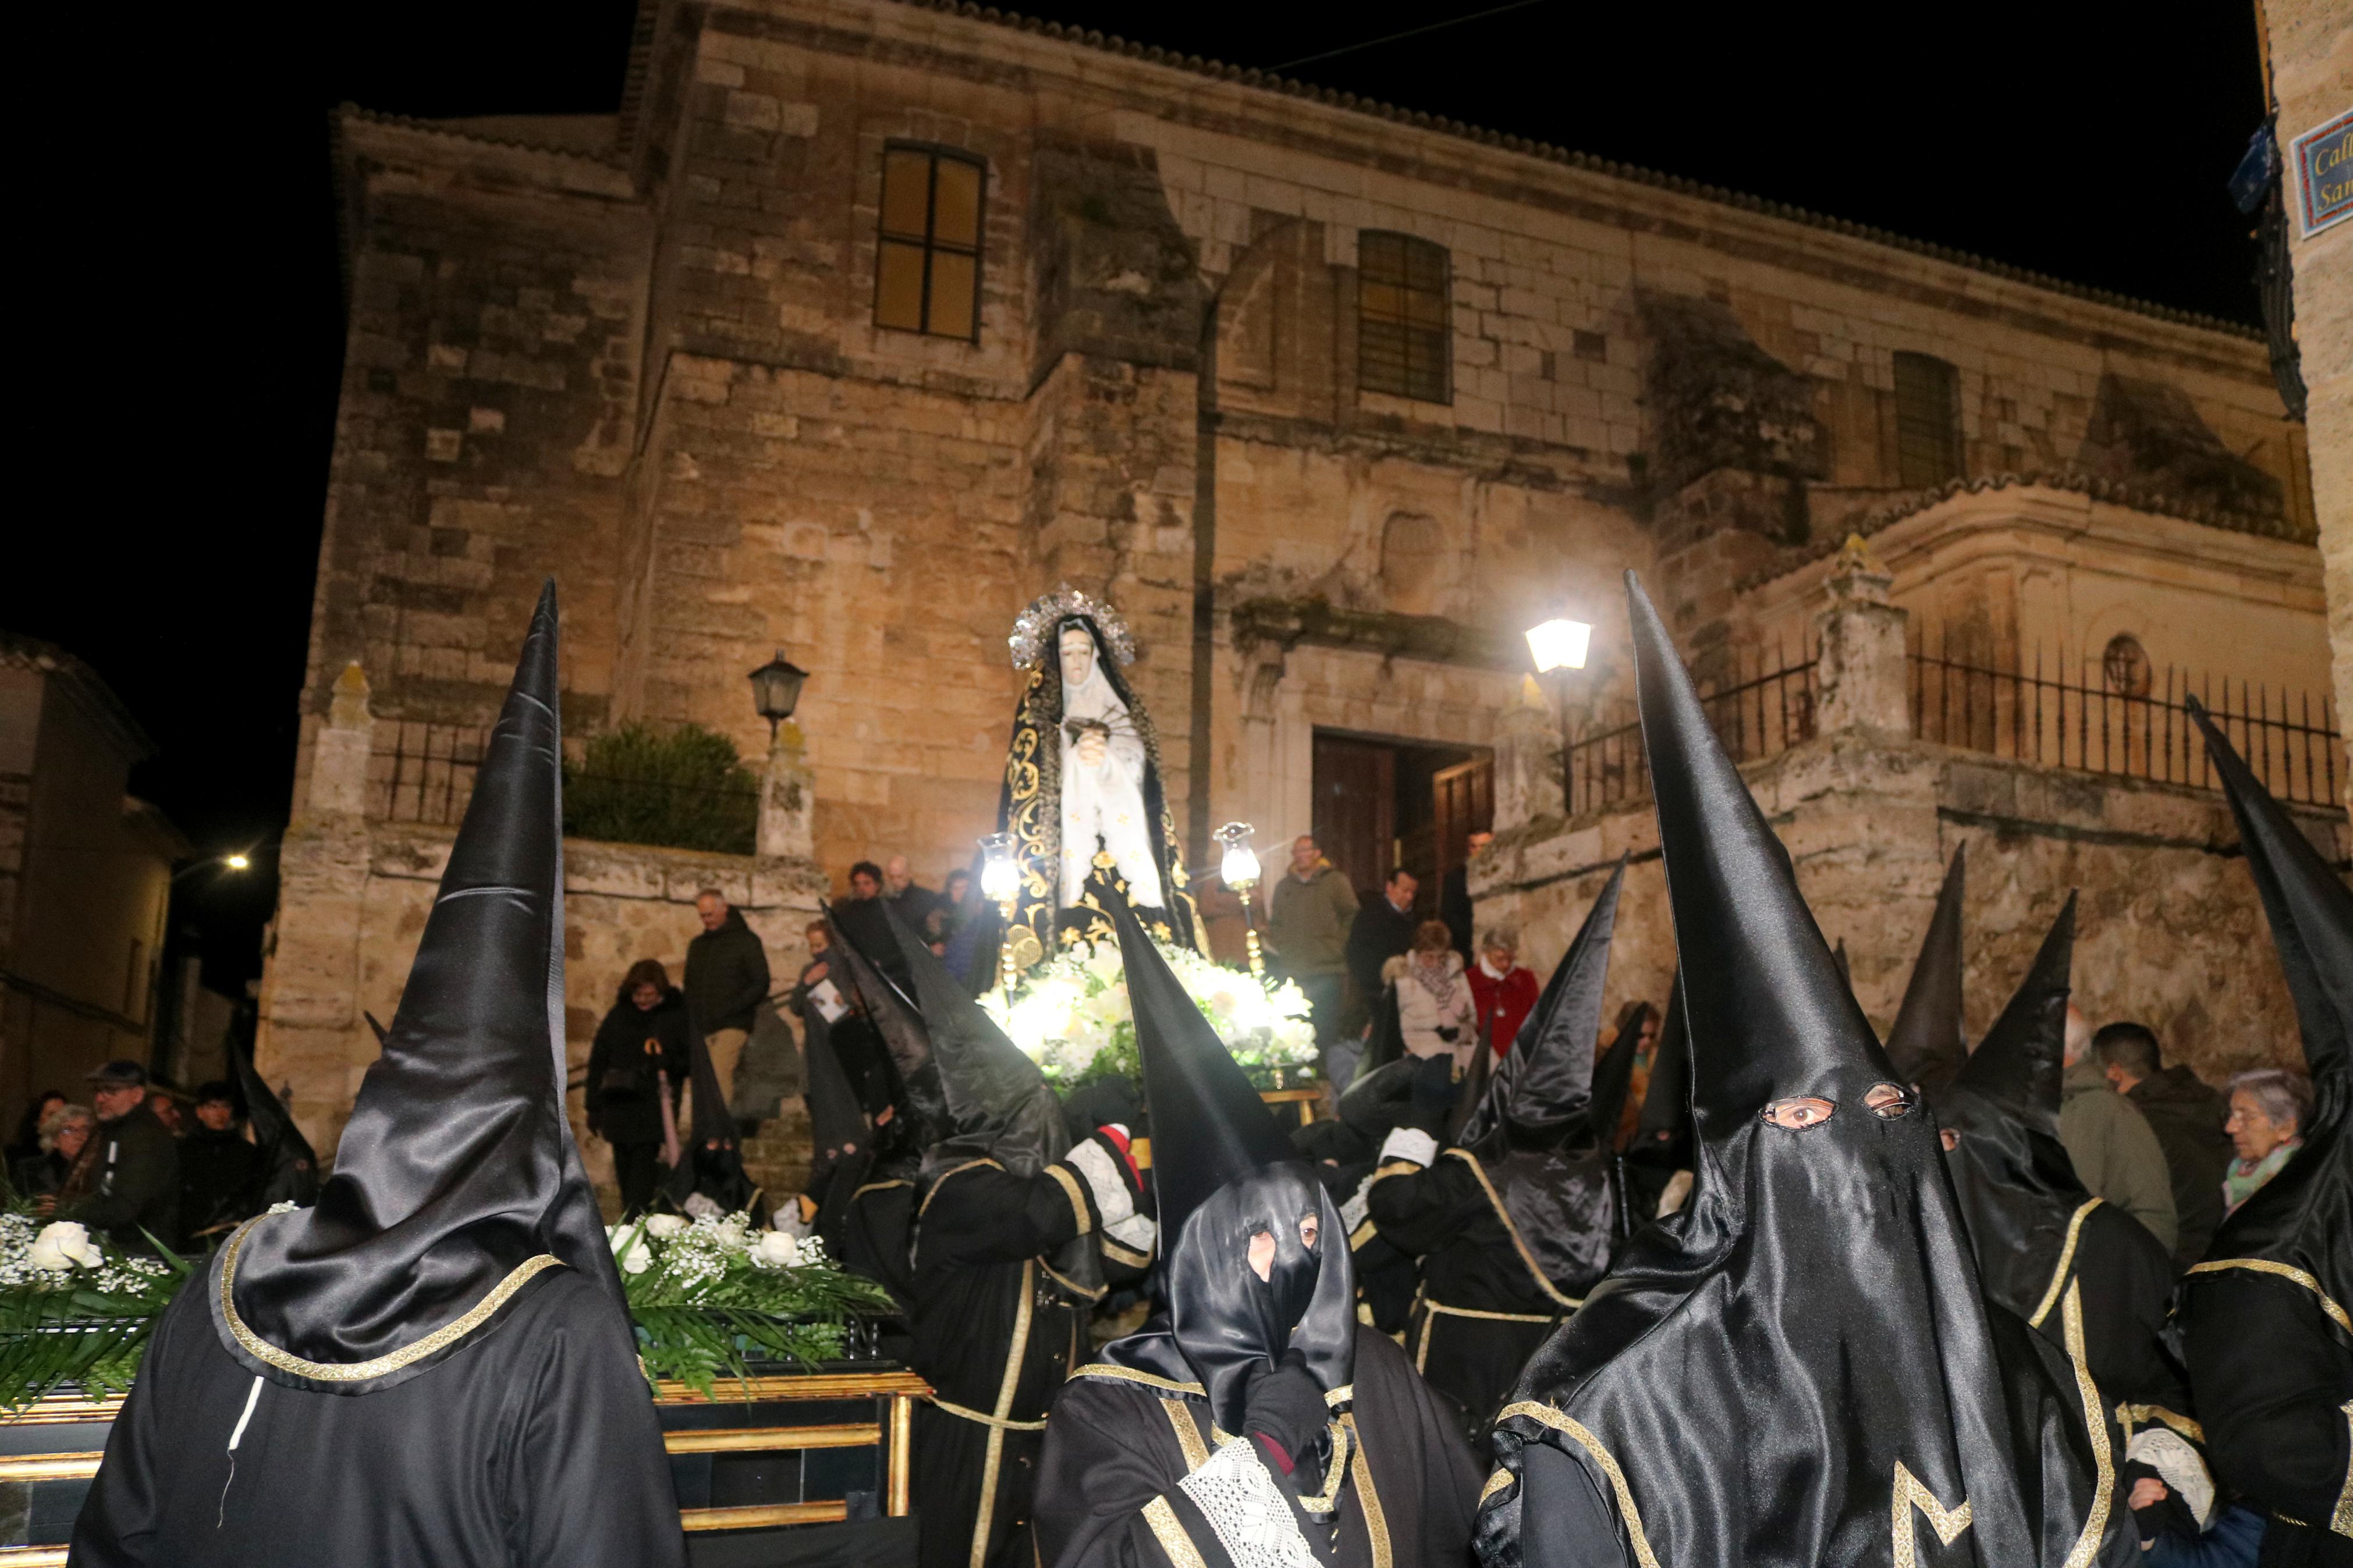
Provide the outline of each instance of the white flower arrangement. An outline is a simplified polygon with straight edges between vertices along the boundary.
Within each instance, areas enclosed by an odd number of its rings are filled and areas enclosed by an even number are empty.
[[[126,1389],[144,1353],[153,1321],[178,1289],[189,1267],[176,1258],[150,1257],[126,1252],[76,1221],[45,1221],[22,1208],[0,1212],[0,1414],[19,1409],[61,1387],[78,1384],[86,1394],[100,1395]]]
[[[1008,1005],[1000,992],[985,994],[980,1004],[1053,1083],[1073,1083],[1099,1067],[1131,1071],[1134,1047],[1133,1016],[1121,955],[1114,942],[1075,943],[1027,972]],[[1316,1058],[1314,1032],[1306,998],[1293,981],[1264,982],[1246,972],[1222,967],[1192,949],[1159,946],[1177,979],[1240,1063],[1276,1087],[1312,1077]],[[1114,1053],[1108,1064],[1097,1060],[1105,1050]]]
[[[747,1375],[751,1357],[813,1363],[842,1353],[852,1316],[892,1312],[892,1301],[877,1284],[839,1269],[817,1238],[752,1226],[748,1214],[738,1212],[684,1216],[659,1214],[607,1229],[636,1326],[641,1361],[651,1378],[676,1378],[709,1393],[715,1377]]]
[[[163,1261],[115,1251],[93,1237],[85,1226],[72,1221],[54,1221],[43,1226],[22,1213],[0,1213],[0,1289],[17,1290],[85,1290],[105,1295],[142,1293],[174,1273]]]

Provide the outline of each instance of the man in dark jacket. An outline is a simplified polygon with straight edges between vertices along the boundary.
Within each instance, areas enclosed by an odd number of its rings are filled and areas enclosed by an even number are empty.
[[[2208,1243],[2224,1217],[2221,1182],[2234,1153],[2231,1141],[2221,1129],[2229,1107],[2223,1095],[2207,1085],[2184,1063],[2162,1068],[2159,1040],[2153,1031],[2137,1022],[2116,1022],[2102,1026],[2094,1037],[2094,1048],[2111,1084],[2140,1112],[2155,1132],[2168,1166],[2176,1204],[2179,1234],[2171,1258],[2178,1272],[2202,1259]]]
[[[110,1062],[90,1075],[97,1115],[98,1173],[93,1190],[59,1213],[58,1218],[78,1221],[128,1250],[152,1251],[155,1241],[176,1240],[180,1180],[177,1142],[146,1107],[147,1074],[137,1061],[122,1059]]]
[[[246,1138],[230,1086],[223,1080],[200,1085],[194,1106],[197,1126],[181,1141],[177,1150],[181,1173],[179,1217],[185,1229],[182,1241],[187,1250],[198,1250],[224,1237],[227,1229],[260,1210],[259,1197],[262,1171],[260,1152]]]
[[[1346,949],[1346,967],[1355,990],[1349,1016],[1361,1021],[1378,1003],[1386,985],[1381,972],[1388,960],[1409,952],[1418,921],[1414,911],[1419,884],[1414,875],[1400,868],[1389,872],[1381,898],[1361,905],[1350,928]]]
[[[703,1034],[722,1094],[732,1099],[736,1068],[754,1022],[754,1009],[765,1003],[772,981],[762,942],[717,889],[705,889],[696,896],[696,909],[704,929],[688,946],[683,987],[693,1028]]]

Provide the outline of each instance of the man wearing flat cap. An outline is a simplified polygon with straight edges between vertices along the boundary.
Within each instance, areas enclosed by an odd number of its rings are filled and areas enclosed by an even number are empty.
[[[179,1181],[177,1142],[147,1106],[148,1079],[144,1068],[134,1060],[118,1058],[88,1075],[97,1118],[95,1167],[60,1207],[58,1217],[81,1223],[123,1248],[151,1253],[157,1242],[176,1242]]]

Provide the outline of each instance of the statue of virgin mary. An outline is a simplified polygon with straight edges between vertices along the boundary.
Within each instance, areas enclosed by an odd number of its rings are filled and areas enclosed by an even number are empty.
[[[1100,887],[1116,887],[1157,937],[1196,946],[1197,918],[1178,844],[1162,790],[1156,736],[1148,716],[1120,672],[1136,655],[1130,630],[1112,606],[1066,586],[1032,603],[1018,619],[1008,641],[1015,668],[1025,676],[1008,753],[997,826],[1012,837],[1022,875],[1013,936],[1017,963],[1035,962],[1020,934],[1025,928],[1044,952],[1058,942],[1111,937],[1112,926],[1096,896]]]

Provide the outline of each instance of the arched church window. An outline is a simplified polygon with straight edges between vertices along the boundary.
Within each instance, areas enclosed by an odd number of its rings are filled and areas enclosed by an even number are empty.
[[[973,341],[977,333],[985,170],[977,161],[935,149],[894,145],[885,149],[878,239],[874,321],[881,327]]]
[[[1927,354],[1898,351],[1894,356],[1898,482],[1907,489],[1927,489],[1963,476],[1957,369],[1953,364]]]
[[[2153,663],[2139,640],[2129,633],[2121,633],[2109,639],[2103,655],[2103,677],[2110,689],[2127,698],[2145,698],[2149,695],[2153,683]]]
[[[1445,247],[1409,235],[1366,230],[1359,235],[1358,320],[1359,388],[1433,403],[1451,403],[1451,340],[1450,257]]]

